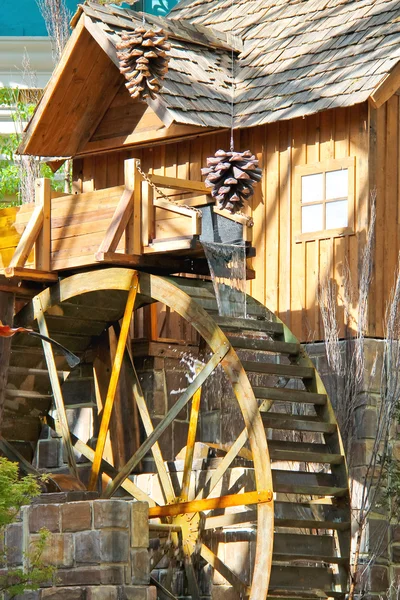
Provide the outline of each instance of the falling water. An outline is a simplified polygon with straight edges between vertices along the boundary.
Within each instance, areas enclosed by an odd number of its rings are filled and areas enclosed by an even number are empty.
[[[246,318],[246,251],[245,244],[232,245],[212,242],[203,242],[202,243],[208,263],[217,301],[220,316],[239,317]]]

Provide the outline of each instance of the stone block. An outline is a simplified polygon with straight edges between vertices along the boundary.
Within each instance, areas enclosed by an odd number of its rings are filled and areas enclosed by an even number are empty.
[[[400,544],[392,544],[391,549],[391,559],[393,563],[400,563]]]
[[[118,600],[118,591],[117,587],[113,586],[101,586],[97,587],[88,587],[87,592],[86,600]]]
[[[400,525],[399,524],[395,524],[390,527],[391,534],[391,541],[394,542],[399,542],[400,544]]]
[[[60,506],[56,504],[52,505],[35,505],[30,508],[28,512],[29,532],[35,533],[41,530],[39,529],[45,528],[52,532],[60,532]]]
[[[367,525],[368,553],[381,558],[388,558],[389,536],[389,528],[386,519],[379,519],[369,518]],[[399,563],[400,561],[394,561]]]
[[[153,391],[152,393],[148,393],[146,396],[149,400],[149,408],[151,415],[155,415],[162,416],[166,414],[167,410],[167,403],[166,396],[164,391]]]
[[[51,439],[39,440],[36,452],[36,459],[35,461],[37,468],[50,469],[57,468],[60,463],[59,452],[60,454],[60,440],[53,438],[49,438]]]
[[[156,600],[157,598],[156,588],[153,586],[146,587],[142,586],[125,586],[120,589],[120,600]]]
[[[218,410],[205,414],[200,413],[200,439],[207,440],[212,440],[216,443],[220,443],[221,439],[220,424],[220,411]]]
[[[148,584],[150,579],[150,565],[149,554],[147,549],[131,549],[131,583],[137,585],[144,584]]]
[[[114,530],[102,530],[100,533],[100,556],[102,562],[113,563],[120,563],[122,562],[127,563],[129,559],[129,535],[128,531]]]
[[[359,407],[355,411],[356,435],[358,439],[364,439],[368,438],[375,439],[377,428],[377,413],[375,408],[369,407]]]
[[[100,532],[96,531],[87,531],[83,532],[79,532],[75,534],[75,559],[78,564],[99,564],[101,560],[100,543]]]
[[[130,512],[130,508],[128,503],[124,500],[97,500],[93,503],[94,519],[94,529],[113,528],[129,528]]]
[[[149,544],[149,536],[148,513],[148,505],[144,502],[130,502],[131,518],[131,548],[148,548]]]
[[[84,588],[76,587],[68,587],[62,588],[56,587],[58,588],[51,588],[44,590],[42,590],[41,595],[42,600],[86,600],[86,591]]]
[[[212,600],[237,600],[238,596],[237,590],[236,592],[233,587],[224,585],[214,585],[212,588]]]
[[[65,568],[69,568],[73,566],[74,552],[73,537],[72,533],[62,534],[53,533],[46,543],[42,556],[43,563],[55,566],[61,569]],[[30,546],[32,550],[39,539],[39,535],[34,534],[30,536]]]
[[[176,455],[186,446],[188,433],[188,423],[184,422],[174,421],[173,424],[173,437],[172,435],[173,442],[173,446],[172,450],[173,454],[173,459],[175,459]]]
[[[383,566],[373,565],[367,570],[366,577],[366,588],[368,591],[373,593],[376,592],[385,594],[389,587],[389,571],[388,567]]]
[[[75,502],[73,503],[69,503],[61,506],[61,523],[62,531],[75,532],[87,530],[91,529],[92,514],[91,513],[91,502]]]
[[[26,591],[23,593],[13,597],[13,600],[39,600],[40,598],[40,592],[39,590],[31,591]]]
[[[124,566],[106,566],[108,567],[103,567],[100,571],[101,585],[119,585],[125,583],[125,570]]]
[[[23,560],[23,553],[22,549],[23,545],[23,528],[22,523],[15,523],[10,525],[6,529],[6,535],[5,539],[6,541],[7,563],[8,567],[13,567],[22,564]]]
[[[75,567],[71,569],[59,570],[56,577],[56,584],[62,587],[86,585],[100,585],[101,581],[100,566],[92,566],[90,567]]]

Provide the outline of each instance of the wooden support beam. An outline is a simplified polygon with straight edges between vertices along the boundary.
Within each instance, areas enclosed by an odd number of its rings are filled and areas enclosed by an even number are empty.
[[[125,250],[127,254],[141,255],[142,251],[141,229],[142,207],[142,181],[137,168],[140,164],[140,160],[133,158],[124,161],[124,169],[125,189],[133,191],[132,206],[132,212],[126,227],[125,233],[126,237]]]
[[[393,96],[400,87],[400,63],[397,63],[389,74],[387,74],[370,95],[369,100],[373,107],[377,109],[383,105],[391,96]]]
[[[127,339],[138,288],[138,275],[136,271],[133,274],[122,324],[111,374],[110,382],[105,403],[97,442],[96,446],[95,455],[92,467],[88,489],[93,491],[96,487],[108,430],[116,392],[120,374]]]
[[[209,194],[209,188],[207,188],[203,182],[193,181],[159,175],[154,174],[150,174],[149,177],[154,184],[160,187],[169,188],[190,192],[194,192],[199,191],[205,194]]]
[[[61,431],[62,439],[67,453],[67,457],[69,468],[73,476],[79,480],[79,476],[76,463],[73,447],[71,440],[66,412],[58,373],[52,346],[49,342],[42,340],[42,343],[48,370],[55,404]],[[48,328],[45,318],[40,296],[36,296],[33,301],[39,332],[49,338]]]
[[[170,516],[176,516],[182,514],[187,514],[238,506],[244,506],[271,502],[273,498],[273,494],[271,490],[261,491],[246,492],[239,494],[234,494],[213,498],[209,498],[178,503],[170,505],[153,507],[149,509],[149,518],[158,518]]]
[[[128,239],[127,243],[130,247],[134,244],[133,231],[133,225],[131,219],[134,212],[135,192],[135,177],[137,180],[136,172],[135,159],[130,159],[125,162],[125,187],[121,197],[115,210],[110,224],[96,254],[96,256],[111,252],[115,252],[120,241],[122,235],[128,226],[128,231],[127,235]]]
[[[190,482],[193,463],[194,451],[196,439],[201,399],[202,388],[199,388],[194,395],[192,400],[189,424],[185,456],[181,490],[180,498],[181,502],[187,502],[189,495]],[[196,376],[199,372],[199,368],[196,368]]]
[[[43,212],[43,206],[37,205],[34,210],[30,219],[21,237],[16,249],[10,262],[8,267],[24,267],[26,261],[33,248],[43,224],[44,215]]]
[[[35,205],[42,207],[43,217],[42,224],[37,237],[35,248],[35,258],[34,265],[37,270],[50,272],[51,268],[51,190],[50,179],[46,178],[41,178],[35,180]]]
[[[200,235],[201,231],[201,215],[198,211],[189,209],[184,206],[178,205],[160,198],[157,198],[152,201],[155,207],[159,208],[185,216],[192,218],[192,229],[191,231],[192,235]]]
[[[4,272],[5,276],[9,279],[17,278],[23,280],[41,282],[48,282],[50,283],[58,281],[58,274],[47,271],[22,267],[14,267],[10,266],[5,268]]]

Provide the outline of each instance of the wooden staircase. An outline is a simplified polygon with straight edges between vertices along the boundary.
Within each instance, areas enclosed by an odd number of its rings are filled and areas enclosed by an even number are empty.
[[[169,277],[167,281],[182,290],[208,312],[236,350],[257,398],[267,438],[271,461],[275,499],[275,525],[272,569],[268,597],[305,600],[325,597],[344,598],[348,588],[350,549],[350,513],[347,469],[337,424],[329,398],[316,370],[301,346],[286,327],[263,306],[251,297],[247,298],[247,318],[225,318],[218,315],[216,298],[211,282],[189,279]],[[40,340],[20,334],[13,341],[2,435],[29,461],[40,432],[41,423],[52,402],[51,389]],[[71,299],[56,299],[57,290],[46,314],[47,324],[52,337],[77,355],[90,361],[90,350],[98,336],[111,324],[116,322],[123,316],[127,295],[125,291],[90,291]],[[15,317],[15,325],[35,325],[34,308],[31,302]],[[62,355],[56,355],[56,364],[60,381],[66,380],[69,369]],[[136,305],[144,305],[149,299],[139,294]],[[218,528],[218,516],[212,518]]]
[[[247,296],[247,318],[219,317],[214,290],[210,282],[170,278],[207,311],[226,334],[230,342],[237,351],[251,383],[259,405],[267,435],[269,452],[272,463],[273,486],[275,494],[275,526],[273,559],[268,598],[305,598],[326,597],[343,598],[348,590],[350,551],[350,509],[347,468],[337,423],[328,395],[314,366],[298,342],[284,324],[254,298]]]

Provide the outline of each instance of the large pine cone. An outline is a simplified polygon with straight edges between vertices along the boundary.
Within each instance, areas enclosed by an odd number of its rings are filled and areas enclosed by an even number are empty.
[[[258,166],[258,161],[254,155],[248,150],[241,152],[218,150],[213,157],[207,158],[207,168],[202,168],[202,175],[206,175],[205,186],[212,188],[211,195],[216,198],[218,208],[226,208],[232,213],[239,211],[244,205],[245,200],[249,199],[254,193],[253,187],[255,183],[261,180],[262,174],[262,170]]]
[[[117,45],[117,54],[120,64],[120,71],[128,81],[126,85],[133,99],[150,97],[154,99],[156,94],[162,86],[162,81],[168,70],[168,60],[167,52],[172,46],[166,41],[168,37],[162,28],[151,29],[147,30],[143,27],[137,27],[133,33],[125,33],[121,35],[121,41]]]

